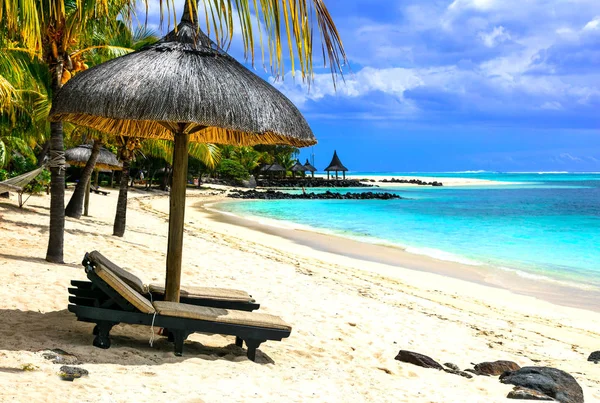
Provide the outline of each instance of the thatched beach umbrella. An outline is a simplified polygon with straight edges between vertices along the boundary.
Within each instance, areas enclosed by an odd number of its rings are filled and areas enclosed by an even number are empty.
[[[122,170],[122,164],[113,153],[102,147],[101,146],[94,169],[96,173],[96,185],[98,181],[98,174],[100,170],[105,171],[109,171]],[[85,167],[92,153],[92,146],[86,144],[65,150],[65,160],[69,165],[74,166]],[[84,216],[88,216],[91,180],[91,176],[90,179],[86,185],[84,204]]]
[[[65,151],[65,159],[68,164],[74,166],[84,167],[91,156],[92,149],[92,145],[80,145]],[[117,158],[115,154],[104,148],[101,148],[97,161],[95,165],[95,169],[105,171],[122,170],[122,163]]]
[[[171,32],[160,41],[139,51],[117,58],[80,73],[68,82],[54,97],[50,116],[52,120],[65,120],[117,135],[173,139],[174,145],[172,185],[171,189],[166,284],[166,300],[179,301],[187,166],[188,141],[243,145],[266,144],[284,144],[300,147],[315,144],[315,139],[306,121],[298,110],[283,94],[228,55],[198,29],[197,20],[190,17],[189,2],[185,2],[185,10],[177,30]]]

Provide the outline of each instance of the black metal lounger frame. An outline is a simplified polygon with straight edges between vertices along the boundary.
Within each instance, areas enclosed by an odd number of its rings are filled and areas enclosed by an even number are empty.
[[[197,332],[216,334],[232,335],[236,337],[236,345],[242,347],[245,341],[247,348],[247,357],[254,362],[256,355],[256,349],[264,342],[268,340],[280,341],[290,335],[291,331],[216,322],[201,320],[142,313],[99,277],[95,273],[92,267],[88,266],[85,270],[90,281],[105,294],[106,298],[97,299],[98,293],[96,292],[89,298],[82,296],[70,296],[68,310],[76,315],[79,321],[95,323],[93,345],[107,350],[111,345],[109,334],[113,326],[122,323],[144,325],[168,329],[169,340],[174,342],[175,355],[182,356],[184,342],[190,334]]]

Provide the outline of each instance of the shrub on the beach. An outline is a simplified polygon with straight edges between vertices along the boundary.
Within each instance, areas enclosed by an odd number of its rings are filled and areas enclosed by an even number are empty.
[[[4,170],[5,169],[0,169],[0,182],[5,180],[8,179],[9,175],[8,171]]]
[[[248,179],[250,175],[246,168],[236,161],[229,159],[223,159],[217,168],[217,172],[221,179],[227,180],[242,181]]]

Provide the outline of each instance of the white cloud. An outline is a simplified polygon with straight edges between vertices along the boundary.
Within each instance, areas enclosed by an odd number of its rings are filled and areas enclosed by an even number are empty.
[[[336,96],[353,98],[363,96],[369,93],[378,91],[402,99],[405,91],[415,88],[423,84],[422,80],[416,72],[410,69],[399,68],[379,69],[367,67],[346,78],[345,82],[340,82],[336,91],[329,74],[316,74],[309,89],[308,84],[292,78],[291,73],[287,74],[285,80],[273,83],[296,104],[301,106],[308,100],[316,101],[328,96]],[[295,74],[299,77],[299,71]]]
[[[503,26],[496,26],[492,31],[488,33],[482,32],[479,33],[479,36],[483,42],[486,47],[492,48],[501,43],[511,39],[510,35]]]
[[[589,22],[584,26],[583,30],[600,30],[600,15]]]
[[[540,109],[549,110],[562,110],[563,108],[560,102],[554,101],[548,101],[541,105]]]

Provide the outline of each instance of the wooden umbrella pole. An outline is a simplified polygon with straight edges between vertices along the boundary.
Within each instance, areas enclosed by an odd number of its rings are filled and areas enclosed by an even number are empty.
[[[172,178],[172,185],[170,193],[170,202],[169,225],[167,260],[165,292],[165,301],[179,302],[182,260],[183,238],[186,190],[188,163],[188,151],[189,135],[184,133],[182,124],[180,127],[180,131],[174,135],[173,169]]]

